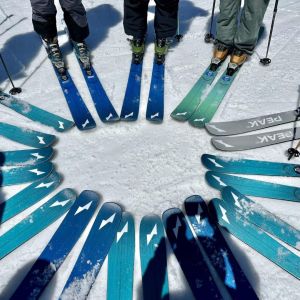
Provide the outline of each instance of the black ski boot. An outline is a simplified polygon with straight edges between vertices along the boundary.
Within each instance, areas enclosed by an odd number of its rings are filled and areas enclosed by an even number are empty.
[[[240,68],[247,59],[248,58],[248,54],[245,52],[236,48],[232,51],[231,58],[227,68],[227,75],[229,76],[233,76],[236,71]]]
[[[90,53],[86,44],[84,41],[80,42],[78,42],[72,41],[72,45],[73,45],[76,56],[83,68],[86,72],[88,75],[92,75],[91,66]]]
[[[157,38],[155,42],[155,59],[157,64],[163,64],[165,61],[165,57],[167,53],[168,49],[168,43],[166,38]]]
[[[133,40],[129,39],[132,51],[132,59],[133,63],[138,64],[139,64],[142,62],[144,54],[145,48],[145,38],[137,38],[133,37]]]
[[[216,71],[223,62],[227,57],[229,53],[229,47],[223,44],[219,43],[214,47],[213,59],[212,57],[211,61],[210,70],[212,71]]]
[[[66,69],[65,65],[60,48],[58,43],[58,39],[59,38],[56,37],[52,38],[47,38],[43,39],[48,55],[49,58],[57,71],[60,75],[63,80],[67,80]]]

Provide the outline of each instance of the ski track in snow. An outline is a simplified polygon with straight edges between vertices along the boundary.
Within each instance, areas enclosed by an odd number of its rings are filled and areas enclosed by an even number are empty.
[[[68,45],[63,46],[71,74],[85,102],[97,123],[97,128],[89,132],[80,132],[75,128],[65,133],[57,133],[53,129],[30,121],[1,105],[1,121],[56,135],[59,141],[54,145],[56,152],[53,161],[58,171],[64,178],[60,188],[73,187],[78,193],[85,189],[93,189],[102,195],[102,201],[114,201],[123,205],[125,209],[134,214],[136,230],[136,246],[134,280],[134,299],[141,299],[141,275],[139,258],[138,229],[141,218],[148,213],[161,214],[166,208],[181,207],[185,198],[192,194],[200,194],[206,200],[220,196],[218,192],[207,185],[204,179],[205,169],[201,164],[200,157],[203,153],[217,154],[239,159],[244,158],[286,162],[284,153],[292,144],[286,143],[264,148],[227,154],[216,150],[210,145],[210,137],[206,132],[170,119],[169,114],[182,99],[208,65],[212,52],[212,46],[204,43],[203,38],[208,26],[212,2],[183,0],[180,4],[181,28],[185,35],[182,42],[173,46],[166,60],[165,83],[165,121],[160,125],[148,123],[145,118],[153,58],[153,1],[150,2],[148,43],[143,69],[140,112],[138,122],[107,125],[100,122],[77,62]],[[300,2],[293,0],[281,0],[279,4],[269,56],[273,63],[265,68],[259,65],[257,56],[264,57],[274,4],[272,0],[264,20],[265,32],[257,47],[256,52],[240,71],[232,87],[224,99],[213,121],[222,121],[247,118],[296,108],[298,100],[300,57],[296,55],[300,46]],[[13,75],[16,85],[24,88],[20,98],[70,120],[71,116],[55,75],[38,38],[33,32],[31,21],[31,10],[29,1],[1,0],[1,7],[9,15],[15,15],[0,25],[0,49]],[[84,0],[84,4],[89,11],[91,35],[87,42],[91,46],[94,66],[103,85],[117,112],[121,111],[130,65],[131,52],[122,27],[123,1]],[[261,299],[298,299],[300,292],[299,281],[226,232],[225,237],[253,286]],[[62,218],[0,261],[0,299],[8,299],[48,242],[60,223]],[[71,271],[91,226],[92,222],[46,289],[41,299],[57,299]],[[267,209],[298,229],[300,216],[299,203],[261,199],[255,199]],[[192,294],[172,253],[168,259],[169,280],[171,299],[192,299]],[[89,299],[105,299],[107,262],[105,262],[89,295]],[[37,204],[0,226],[1,235],[55,194],[57,190]],[[27,147],[0,137],[1,151],[27,149]],[[297,178],[271,178],[252,176],[277,183],[300,186]],[[0,200],[7,199],[27,185],[1,188]],[[0,88],[8,93],[9,85],[5,78],[4,71],[0,65]],[[57,18],[59,27],[62,14],[59,8]],[[0,23],[5,17],[0,13]],[[293,125],[287,124],[283,128]]]

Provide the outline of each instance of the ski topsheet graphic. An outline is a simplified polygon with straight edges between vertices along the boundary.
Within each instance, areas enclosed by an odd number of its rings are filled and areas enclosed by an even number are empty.
[[[98,214],[89,234],[71,273],[67,281],[60,297],[60,299],[75,299],[77,300],[86,299],[93,284],[107,255],[116,235],[121,219],[121,207],[114,203],[104,203]]]
[[[108,263],[107,296],[106,300],[131,300],[133,296],[133,287],[135,243],[135,234],[134,221],[132,215],[126,212],[122,213],[122,220],[119,227],[115,240],[109,252],[108,259]]]
[[[222,234],[209,214],[204,200],[199,195],[195,195],[187,198],[184,202],[186,214],[199,241],[201,246],[208,257],[210,262],[218,274],[227,291],[232,299],[258,299],[252,287],[238,263],[222,235]]]
[[[4,234],[0,236],[0,259],[1,259],[20,246],[38,233],[45,229],[47,227],[69,210],[69,209],[73,204],[76,198],[75,192],[71,189],[64,189],[24,219]]]
[[[300,165],[293,164],[264,161],[244,159],[236,159],[228,157],[218,156],[207,154],[202,154],[201,160],[204,166],[210,170],[225,173],[243,174],[254,175],[282,176],[296,177],[300,177]]]
[[[23,280],[10,299],[14,300],[23,299],[38,299],[43,291],[74,246],[81,235],[86,226],[89,222],[99,202],[99,197],[94,191],[83,191],[73,205],[48,244],[31,268]]]
[[[140,243],[140,254],[143,289],[143,297],[145,300],[156,299],[169,299],[169,293],[168,280],[167,267],[166,246],[163,225],[160,217],[156,215],[147,215],[142,218],[140,225],[139,237]]]
[[[54,143],[56,139],[57,138],[53,135],[47,134],[40,132],[8,124],[9,123],[4,123],[0,122],[0,135],[11,140],[31,147],[36,148],[41,148],[48,147]]]
[[[22,100],[16,98],[12,96],[0,91],[0,104],[8,107],[19,113],[32,120],[54,128],[55,130],[63,132],[73,127],[74,123],[59,116],[51,113]]]

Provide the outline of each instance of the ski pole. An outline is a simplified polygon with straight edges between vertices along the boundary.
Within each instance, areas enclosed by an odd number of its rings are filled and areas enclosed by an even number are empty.
[[[178,4],[177,20],[177,31],[175,37],[178,43],[179,42],[180,42],[183,37],[182,33],[181,35],[180,32],[180,22],[179,9],[179,5],[180,1]]]
[[[268,58],[268,54],[271,41],[274,26],[275,20],[275,16],[276,18],[278,4],[279,0],[275,0],[275,4],[274,7],[272,21],[269,36],[267,48],[266,55],[264,58],[260,59],[260,63],[265,66],[270,64],[272,59]]]
[[[205,37],[204,39],[206,43],[209,43],[213,41],[214,39],[214,35],[212,33],[212,29],[214,18],[215,6],[216,0],[213,0],[213,3],[211,17],[210,28],[209,33],[207,33],[206,32]]]
[[[12,89],[8,92],[13,95],[21,93],[22,89],[19,87],[15,87],[15,86],[10,75],[8,70],[4,61],[1,52],[0,55],[0,59],[2,63],[6,73],[11,83],[12,87]]]

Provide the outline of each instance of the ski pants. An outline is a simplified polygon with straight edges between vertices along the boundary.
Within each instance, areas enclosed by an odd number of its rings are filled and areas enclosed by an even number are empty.
[[[147,15],[149,0],[124,0],[124,18],[123,22],[125,33],[129,35],[133,36],[137,38],[143,38],[147,31]],[[179,0],[155,0],[156,5],[155,9],[155,13],[154,26],[157,39],[158,38],[164,38],[171,37],[175,35],[177,30],[178,8],[178,4]]]
[[[64,17],[71,39],[77,42],[83,41],[89,34],[89,30],[86,16],[86,12],[81,0],[59,0],[61,6],[64,13]],[[35,31],[44,38],[54,38],[57,34],[56,19],[56,15],[57,11],[53,0],[30,0],[32,8],[33,15],[32,16],[33,26]]]
[[[216,37],[217,41],[228,46],[233,46],[249,54],[252,54],[258,39],[259,32],[265,12],[268,6],[270,0],[244,0],[244,8],[241,13],[239,25],[238,23],[241,7],[241,0],[220,0],[220,14],[217,21],[217,33]]]

